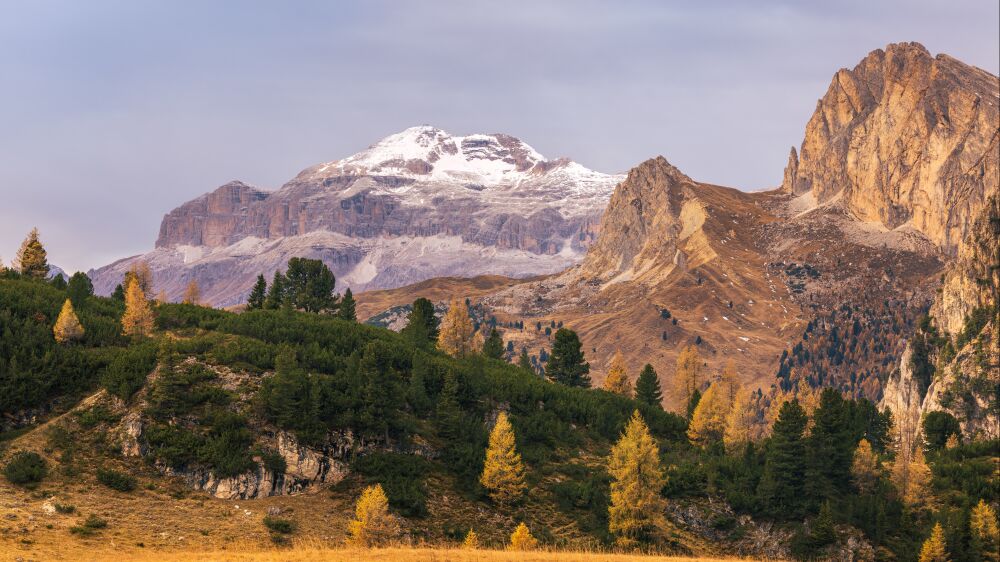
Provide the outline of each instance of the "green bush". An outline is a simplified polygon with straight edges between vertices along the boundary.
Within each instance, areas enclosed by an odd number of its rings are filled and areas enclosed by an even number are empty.
[[[290,534],[294,532],[296,527],[295,523],[290,520],[269,516],[265,516],[263,520],[264,525],[271,531],[275,533],[286,534]]]
[[[112,360],[101,377],[101,385],[111,393],[126,401],[144,385],[147,377],[155,367],[158,347],[154,342],[145,342],[122,350]]]
[[[137,481],[133,476],[111,469],[98,469],[96,473],[97,480],[102,484],[112,489],[123,492],[132,492],[136,487]]]
[[[426,500],[427,495],[424,480],[430,467],[428,462],[420,456],[392,453],[376,453],[358,458],[353,467],[365,478],[368,484],[381,483],[391,506],[404,515],[412,517],[427,515]]]
[[[34,452],[28,451],[19,451],[13,455],[11,459],[4,468],[3,472],[6,479],[13,484],[24,486],[32,486],[42,481],[45,477],[47,473],[47,466],[45,461],[41,456]]]
[[[65,514],[70,514],[75,513],[76,509],[74,505],[55,503],[54,508],[58,513]]]
[[[106,528],[108,524],[107,521],[93,514],[88,516],[82,524],[76,526],[70,527],[69,531],[73,534],[76,534],[82,536],[91,536],[98,530]]]

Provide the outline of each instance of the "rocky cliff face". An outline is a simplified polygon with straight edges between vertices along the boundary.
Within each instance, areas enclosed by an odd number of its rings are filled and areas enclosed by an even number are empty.
[[[98,292],[109,292],[136,258],[148,261],[157,285],[171,299],[179,298],[190,279],[198,281],[206,300],[219,306],[243,301],[258,272],[269,275],[292,256],[314,257],[328,262],[341,284],[355,290],[394,287],[438,276],[469,276],[490,273],[519,277],[556,272],[579,261],[597,233],[601,213],[618,177],[594,172],[567,159],[548,160],[521,140],[504,134],[456,136],[426,125],[393,135],[350,157],[307,168],[274,193],[234,181],[171,211],[164,218],[154,251],[91,272]]]
[[[840,198],[847,209],[860,219],[894,229],[906,225],[923,233],[947,254],[954,256],[968,233],[969,219],[979,212],[990,193],[996,193],[998,179],[1000,88],[997,77],[943,54],[933,57],[922,45],[904,42],[873,51],[852,70],[838,70],[810,120],[799,152],[792,150],[781,189],[794,194],[812,193],[820,204]]]

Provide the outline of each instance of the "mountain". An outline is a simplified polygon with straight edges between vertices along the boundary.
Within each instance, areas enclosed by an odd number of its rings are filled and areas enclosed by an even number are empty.
[[[242,303],[258,273],[268,276],[294,256],[321,258],[335,271],[339,287],[350,287],[355,291],[395,287],[439,276],[469,276],[492,274],[519,277],[558,272],[579,261],[596,235],[601,213],[619,177],[595,172],[565,158],[549,160],[521,140],[505,134],[455,136],[434,127],[420,125],[397,133],[350,157],[309,167],[273,193],[234,181],[178,207],[164,217],[154,251],[114,263],[91,272],[98,293],[109,293],[136,259],[148,262],[154,274],[156,291],[164,291],[168,299],[178,299],[191,278],[198,282],[207,301],[220,306]]]

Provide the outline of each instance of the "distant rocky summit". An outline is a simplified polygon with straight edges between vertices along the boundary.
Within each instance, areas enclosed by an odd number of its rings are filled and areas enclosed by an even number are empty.
[[[521,140],[505,134],[456,136],[430,126],[417,126],[389,136],[354,156],[307,168],[277,191],[266,191],[235,180],[175,209],[164,216],[155,250],[91,271],[97,292],[109,294],[133,261],[147,260],[154,274],[156,291],[164,291],[168,299],[178,300],[190,279],[198,282],[208,303],[223,306],[243,302],[257,274],[269,275],[294,255],[322,259],[334,270],[340,287],[350,286],[354,290],[391,288],[440,276],[473,276],[488,273],[520,277],[557,272],[579,261],[596,235],[600,218],[612,190],[621,177],[595,172],[565,158],[548,160]]]

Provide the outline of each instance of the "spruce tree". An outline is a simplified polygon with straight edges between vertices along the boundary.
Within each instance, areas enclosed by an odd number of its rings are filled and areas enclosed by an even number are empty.
[[[17,270],[23,275],[29,278],[40,279],[47,279],[50,269],[47,259],[47,253],[39,238],[39,233],[37,228],[33,228],[21,245],[16,255],[15,261],[13,263],[13,268]]]
[[[589,374],[590,366],[584,359],[581,342],[575,332],[566,328],[560,328],[556,332],[551,354],[546,364],[546,374],[550,380],[569,386],[591,387],[591,380]]]
[[[356,302],[353,296],[351,289],[347,288],[340,302],[338,313],[338,316],[342,319],[350,321],[357,321],[356,312]]]
[[[522,346],[521,352],[518,359],[518,367],[528,371],[534,374],[535,372],[534,368],[532,364],[526,348]]]
[[[124,302],[125,298],[125,292],[122,284],[117,284],[111,296],[112,299],[120,302]]]
[[[480,478],[480,483],[487,489],[492,500],[501,505],[507,505],[519,499],[526,488],[524,466],[519,455],[516,450],[515,437],[513,429],[505,412],[500,412],[490,436],[484,464],[484,468]]]
[[[67,298],[64,303],[53,329],[55,340],[61,344],[78,340],[82,338],[84,334],[84,330],[74,310],[71,300]]]
[[[665,501],[660,493],[666,482],[660,464],[658,446],[637,409],[619,440],[613,447],[608,462],[608,470],[611,477],[609,516],[609,531],[615,536],[617,545],[627,548],[633,548],[643,543],[651,542],[662,530]]]
[[[282,308],[286,302],[286,279],[284,275],[281,271],[276,271],[264,302],[264,308],[274,310]]]
[[[418,346],[423,346],[437,341],[439,333],[438,326],[439,322],[435,315],[433,303],[428,299],[421,297],[415,300],[413,304],[407,320],[407,324],[400,332]]]
[[[74,306],[79,306],[88,298],[94,295],[93,285],[89,277],[84,272],[76,272],[71,276],[67,286],[67,293]]]
[[[259,274],[255,283],[248,297],[248,309],[253,310],[259,310],[264,308],[264,304],[267,296],[267,284],[263,274]]]
[[[443,387],[436,406],[435,417],[439,435],[447,441],[454,441],[458,439],[461,433],[462,413],[458,401],[458,381],[455,375],[449,371],[444,375]]]
[[[285,274],[284,296],[294,308],[308,312],[319,313],[332,313],[336,311],[338,305],[338,301],[334,291],[336,283],[335,277],[327,265],[320,260],[307,258],[293,257],[288,262]]]
[[[489,336],[486,339],[483,345],[482,352],[485,357],[496,359],[503,359],[504,355],[504,344],[499,332],[496,328],[491,328]]]
[[[653,367],[647,363],[643,368],[636,383],[635,389],[636,399],[641,402],[662,409],[662,392],[657,373]]]
[[[60,273],[53,276],[49,282],[51,286],[59,290],[64,290],[67,288],[67,284],[64,274]]]
[[[808,470],[807,483],[807,492],[811,498],[818,501],[831,498],[835,495],[843,495],[849,491],[855,442],[847,417],[848,413],[844,400],[839,392],[831,388],[826,388],[821,393],[819,403],[813,414],[813,423],[808,440],[810,466]]]
[[[692,419],[695,411],[702,397],[702,393],[699,389],[695,388],[688,399],[685,412],[685,415],[688,420]]]
[[[806,449],[804,435],[807,419],[805,412],[796,399],[783,404],[773,428],[763,474],[758,489],[760,503],[771,516],[786,518],[800,518],[805,512],[804,498],[806,469]]]

